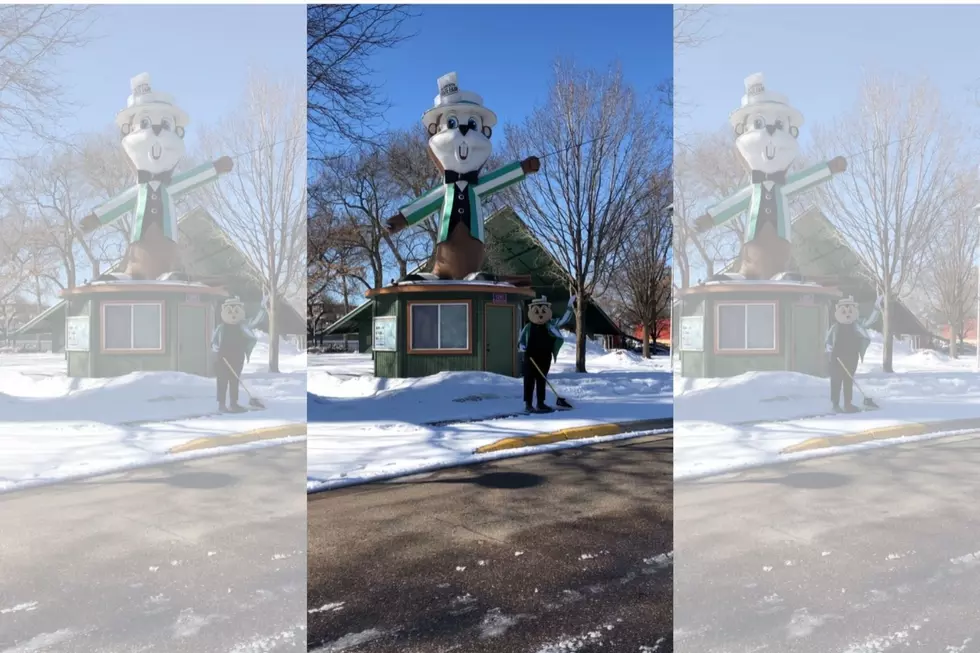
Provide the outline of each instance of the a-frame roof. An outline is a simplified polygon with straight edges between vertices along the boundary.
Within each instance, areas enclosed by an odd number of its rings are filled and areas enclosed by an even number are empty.
[[[181,260],[187,272],[194,280],[223,286],[230,292],[249,302],[260,302],[263,292],[259,279],[260,275],[248,259],[227,236],[205,209],[197,207],[178,218],[179,243]],[[49,332],[56,327],[53,322],[63,322],[66,303],[63,299],[21,327],[16,333],[23,335],[39,332]],[[285,300],[277,302],[277,320],[281,333],[299,335],[306,334],[305,317]],[[122,265],[121,261],[108,268],[110,272],[118,270]]]
[[[485,224],[487,236],[487,256],[486,271],[500,274],[530,277],[531,285],[537,292],[557,301],[566,301],[568,297],[566,281],[567,276],[560,265],[511,207],[503,207],[487,217]],[[596,302],[590,301],[586,309],[585,319],[589,331],[596,334],[623,335],[618,326]],[[323,332],[327,335],[356,332],[360,323],[370,317],[370,302],[365,302],[326,328]],[[431,260],[411,272],[416,273],[431,268]]]
[[[843,235],[817,206],[812,206],[795,217],[792,224],[793,235],[792,256],[796,270],[807,280],[837,287],[846,295],[850,295],[860,302],[869,303],[874,301],[878,293],[870,268],[858,253],[853,250]],[[928,336],[932,335],[922,322],[899,300],[893,306],[893,326],[897,334]],[[725,273],[737,269],[739,262],[737,258],[724,268]]]

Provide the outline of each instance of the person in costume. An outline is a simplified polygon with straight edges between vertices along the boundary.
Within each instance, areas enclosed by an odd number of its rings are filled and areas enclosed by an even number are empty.
[[[863,359],[872,339],[868,330],[878,319],[883,299],[879,296],[872,314],[865,320],[859,320],[859,306],[853,298],[849,296],[837,302],[835,309],[835,323],[829,328],[826,338],[826,349],[830,373],[832,406],[835,412],[851,413],[861,411],[853,403],[853,379],[859,361]],[[844,406],[840,404],[841,390],[843,390]]]
[[[791,257],[791,219],[788,202],[791,197],[828,181],[834,175],[846,171],[847,163],[845,157],[837,157],[828,162],[817,164],[797,173],[789,174],[788,170],[799,154],[798,132],[803,123],[803,115],[788,103],[785,97],[766,89],[763,75],[759,72],[745,79],[746,92],[741,101],[741,107],[732,113],[729,120],[735,134],[737,150],[751,177],[750,184],[711,208],[695,221],[696,230],[703,232],[724,224],[746,211],[748,215],[744,240],[740,256],[741,265],[739,273],[722,275],[727,280],[749,279],[754,280],[800,278],[788,270]]]
[[[262,308],[250,322],[245,322],[245,306],[237,296],[223,302],[220,313],[221,322],[213,332],[211,347],[217,357],[216,366],[217,398],[220,412],[244,413],[248,410],[239,404],[239,392],[240,380],[245,362],[249,360],[258,339],[253,329],[267,317],[265,307],[267,299],[263,297]]]
[[[126,108],[117,114],[115,121],[121,133],[123,149],[136,171],[137,183],[119,195],[105,202],[82,220],[80,227],[83,233],[88,233],[118,220],[129,213],[134,212],[124,273],[107,275],[112,278],[147,280],[178,277],[177,220],[172,208],[175,200],[190,191],[213,181],[233,168],[232,158],[224,157],[175,175],[175,169],[185,153],[184,135],[189,119],[187,113],[177,106],[170,95],[153,90],[147,72],[133,78]]]
[[[479,174],[492,152],[491,135],[497,120],[496,114],[484,107],[482,97],[475,93],[458,89],[456,72],[451,72],[438,79],[439,94],[434,101],[434,106],[423,114],[422,121],[429,135],[429,153],[444,176],[444,182],[401,208],[398,214],[387,221],[388,231],[395,233],[416,224],[436,212],[439,216],[439,230],[434,256],[434,272],[409,276],[406,280],[465,279],[480,279],[485,256],[484,218],[481,203],[494,193],[524,180],[526,175],[540,170],[540,161],[536,156],[513,162],[485,175]]]
[[[575,295],[570,298],[566,312],[560,320],[554,320],[551,303],[543,296],[530,302],[527,313],[528,321],[519,335],[518,348],[523,355],[523,363],[522,367],[525,409],[529,412],[552,412],[554,409],[545,403],[546,391],[546,378],[553,360],[557,360],[557,356],[564,343],[564,337],[560,330],[568,325],[574,318]],[[536,409],[532,402],[534,397],[538,403]]]

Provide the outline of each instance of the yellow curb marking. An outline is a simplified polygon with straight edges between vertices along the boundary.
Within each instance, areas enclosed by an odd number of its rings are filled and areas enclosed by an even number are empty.
[[[785,448],[779,453],[794,453],[826,448],[845,446],[879,440],[918,436],[939,432],[967,429],[976,427],[980,429],[980,419],[959,419],[924,423],[911,423],[868,430],[839,436],[810,438],[800,443]]]
[[[172,454],[242,444],[259,441],[307,434],[307,423],[294,423],[284,425],[225,435],[218,435],[199,438],[171,448],[168,452]]]
[[[490,453],[510,449],[535,446],[570,440],[616,435],[628,432],[646,430],[645,426],[649,425],[652,430],[657,420],[646,420],[635,423],[629,423],[621,425],[611,423],[571,428],[528,436],[506,438],[477,448],[473,453]]]

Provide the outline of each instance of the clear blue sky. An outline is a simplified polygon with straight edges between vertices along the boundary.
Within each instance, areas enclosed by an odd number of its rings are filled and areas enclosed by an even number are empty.
[[[764,72],[768,88],[788,96],[806,118],[802,136],[807,137],[807,126],[832,120],[854,107],[863,71],[929,76],[940,89],[946,107],[974,125],[980,110],[968,88],[980,78],[980,41],[977,37],[977,27],[980,23],[980,6],[845,6],[841,5],[809,6],[712,6],[707,33],[716,37],[698,47],[675,54],[675,81],[677,97],[683,104],[675,118],[675,132],[681,139],[685,133],[715,130],[726,124],[728,113],[738,107],[744,90],[743,79],[751,73]]]
[[[116,112],[125,107],[131,76],[149,71],[154,88],[171,94],[191,116],[188,138],[193,146],[194,125],[213,124],[234,110],[243,92],[250,69],[264,70],[281,77],[292,77],[305,83],[306,8],[302,5],[117,5],[95,7],[98,18],[91,33],[99,37],[83,50],[75,52],[61,62],[59,80],[64,86],[66,95],[80,107],[63,127],[67,133],[97,131],[111,125]]]
[[[479,93],[504,124],[521,121],[547,94],[553,63],[558,56],[571,57],[581,66],[605,68],[618,59],[628,80],[639,90],[652,93],[658,84],[672,75],[672,6],[585,6],[434,5],[414,7],[416,17],[407,22],[406,31],[416,35],[393,49],[379,53],[370,63],[379,87],[392,105],[385,117],[389,128],[405,128],[415,125],[438,93],[437,78],[450,71],[458,72],[460,87]]]

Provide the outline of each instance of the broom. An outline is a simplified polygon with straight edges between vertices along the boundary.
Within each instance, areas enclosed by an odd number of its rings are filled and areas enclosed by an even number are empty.
[[[221,358],[236,379],[249,398],[249,406],[260,409],[265,409],[266,407],[263,403],[252,394],[231,365],[225,358]]]
[[[843,363],[840,358],[836,358],[837,361],[848,376],[857,390],[863,395],[863,407],[871,409],[876,409],[880,408],[876,402],[866,394],[857,382],[854,377]]]
[[[556,405],[561,408],[568,409],[573,408],[571,404],[561,396],[550,382],[547,377],[542,371],[534,359],[529,357],[530,362],[531,361],[535,368],[545,381],[549,387],[556,396]]]

